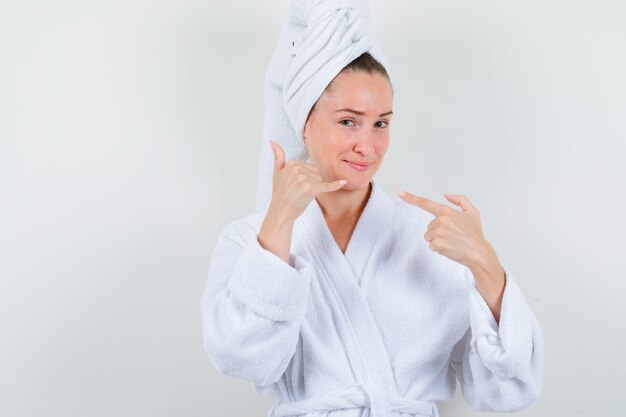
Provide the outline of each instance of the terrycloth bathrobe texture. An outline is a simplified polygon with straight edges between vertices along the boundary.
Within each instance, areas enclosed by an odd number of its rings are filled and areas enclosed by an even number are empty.
[[[458,377],[465,401],[474,409],[488,411],[515,411],[527,407],[539,398],[543,384],[544,344],[540,327],[510,270],[505,266],[506,281],[499,326],[476,285],[471,272],[467,267],[431,250],[423,237],[433,214],[387,194],[376,180],[372,180],[372,192],[360,217],[344,254],[334,240],[317,201],[313,200],[294,224],[289,264],[259,244],[257,237],[265,215],[265,210],[231,222],[223,230],[213,251],[206,288],[201,301],[204,348],[213,365],[223,374],[250,381],[258,393],[277,399],[268,416],[346,417],[439,416],[436,402],[453,400]]]

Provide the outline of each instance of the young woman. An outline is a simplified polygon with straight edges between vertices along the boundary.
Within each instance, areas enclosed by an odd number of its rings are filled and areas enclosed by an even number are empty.
[[[274,157],[271,198],[267,209],[229,223],[222,232],[215,247],[201,307],[205,351],[216,368],[224,374],[252,381],[257,392],[277,399],[268,416],[325,416],[340,417],[439,416],[436,401],[452,400],[458,379],[466,402],[476,410],[515,411],[527,407],[539,398],[543,379],[544,346],[540,327],[510,271],[499,262],[494,249],[483,236],[478,211],[465,196],[447,196],[460,210],[410,194],[391,198],[374,178],[389,146],[393,93],[388,71],[367,50],[340,70],[309,109],[300,131],[309,160],[287,159],[279,142],[270,142]]]

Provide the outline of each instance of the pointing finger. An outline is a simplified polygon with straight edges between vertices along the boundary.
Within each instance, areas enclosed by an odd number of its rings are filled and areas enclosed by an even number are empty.
[[[445,213],[443,211],[447,206],[433,201],[424,197],[419,196],[406,192],[397,193],[403,200],[407,202],[423,209],[436,216],[443,214]]]

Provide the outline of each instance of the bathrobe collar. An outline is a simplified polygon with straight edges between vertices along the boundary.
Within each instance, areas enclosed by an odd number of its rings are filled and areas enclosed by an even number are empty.
[[[298,219],[298,232],[304,234],[304,242],[308,250],[311,262],[317,265],[319,285],[332,290],[328,294],[334,301],[329,301],[343,306],[344,314],[336,320],[347,320],[347,325],[352,328],[351,335],[353,341],[345,344],[348,358],[353,362],[352,367],[356,381],[364,386],[371,402],[373,416],[386,415],[387,398],[398,398],[397,385],[380,331],[371,311],[367,296],[367,285],[373,274],[367,273],[367,269],[373,266],[368,262],[377,248],[381,238],[393,216],[394,202],[382,189],[376,180],[372,180],[372,192],[358,220],[344,255],[341,251],[329,229],[317,200],[313,200]]]
[[[299,218],[310,236],[316,240],[315,245],[322,253],[323,258],[336,260],[349,266],[352,272],[353,278],[360,284],[366,284],[360,281],[368,260],[387,223],[392,217],[393,200],[382,188],[377,180],[371,179],[372,189],[368,200],[357,222],[345,252],[343,253],[331,233],[317,199],[312,201]]]

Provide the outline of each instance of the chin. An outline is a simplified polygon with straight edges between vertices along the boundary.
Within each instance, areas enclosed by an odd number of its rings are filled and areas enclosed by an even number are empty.
[[[367,171],[359,172],[349,167],[342,167],[342,169],[336,171],[336,179],[346,179],[348,182],[340,189],[349,190],[360,190],[367,189],[372,179],[374,174],[377,170],[378,166],[375,164],[371,166]]]
[[[363,176],[355,178],[351,176],[346,176],[348,177],[344,177],[348,182],[340,189],[351,190],[359,190],[368,189],[369,185],[372,178]]]

